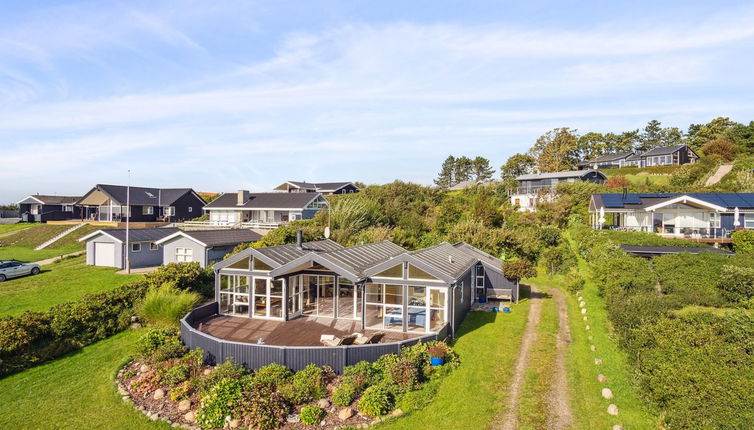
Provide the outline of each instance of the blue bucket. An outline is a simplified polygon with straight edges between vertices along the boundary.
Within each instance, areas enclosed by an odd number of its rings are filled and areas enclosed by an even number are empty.
[[[492,312],[496,313],[500,311],[497,307],[493,307],[492,310]]]
[[[503,307],[503,313],[511,313],[511,309],[509,307],[505,307],[504,309]]]

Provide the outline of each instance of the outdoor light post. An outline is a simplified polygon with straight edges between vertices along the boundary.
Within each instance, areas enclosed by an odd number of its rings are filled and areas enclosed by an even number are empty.
[[[129,257],[130,251],[129,232],[130,210],[130,168],[128,171],[127,189],[127,193],[126,224],[126,232],[125,236],[126,238],[125,251],[126,255],[125,257],[126,273],[130,275],[130,261]]]

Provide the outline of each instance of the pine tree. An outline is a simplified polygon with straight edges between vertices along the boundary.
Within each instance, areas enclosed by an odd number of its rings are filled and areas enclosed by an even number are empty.
[[[470,180],[472,176],[473,165],[473,161],[469,158],[465,156],[461,156],[455,160],[453,171],[453,180],[451,186],[459,183],[465,181]]]
[[[456,163],[456,159],[450,154],[445,160],[442,165],[441,170],[437,177],[434,181],[437,186],[443,188],[447,188],[455,184],[454,179],[454,171]]]
[[[471,175],[473,180],[479,182],[484,182],[489,181],[492,177],[494,173],[494,169],[490,165],[490,161],[484,157],[478,156],[472,160],[472,164]]]

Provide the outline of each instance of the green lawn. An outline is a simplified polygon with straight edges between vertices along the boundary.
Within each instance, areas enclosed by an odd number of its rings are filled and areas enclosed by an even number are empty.
[[[164,422],[152,422],[122,401],[115,388],[114,378],[119,366],[124,363],[132,352],[139,333],[134,331],[126,331],[59,359],[27,370],[0,380],[0,419],[3,428],[12,429],[152,429],[166,429],[171,428]]]
[[[8,233],[24,229],[29,228],[35,225],[34,223],[18,223],[14,224],[0,224],[0,237]]]
[[[422,390],[430,390],[431,403],[424,408],[408,412],[399,418],[386,421],[378,428],[393,429],[419,429],[423,428],[454,429],[488,428],[493,419],[503,412],[508,400],[508,389],[513,373],[513,369],[526,323],[529,306],[529,300],[523,300],[520,304],[512,306],[512,314],[470,312],[461,326],[454,346],[461,358],[462,365],[438,384],[430,384]]]
[[[39,245],[68,229],[73,226],[69,225],[27,224],[28,228],[8,236],[0,237],[0,260],[7,259],[13,259],[25,262],[31,262],[38,261],[83,250],[85,245],[77,240],[98,229],[96,226],[86,225],[78,229],[42,250],[37,251],[33,249]]]
[[[669,185],[670,175],[664,174],[652,174],[652,175],[644,173],[645,174],[639,173],[641,174],[629,174],[624,177],[633,185],[644,185],[648,183],[651,185]]]
[[[99,292],[113,288],[137,278],[141,275],[118,275],[115,268],[110,268],[89,266],[85,264],[85,255],[63,260],[43,267],[40,275],[10,279],[0,284],[0,316],[21,314],[24,310],[43,311],[56,304],[75,300],[86,293]]]

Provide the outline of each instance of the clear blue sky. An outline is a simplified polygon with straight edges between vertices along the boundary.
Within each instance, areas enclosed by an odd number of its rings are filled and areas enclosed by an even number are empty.
[[[0,18],[0,202],[13,202],[31,193],[80,195],[96,183],[125,183],[129,167],[136,185],[173,187],[188,186],[204,191],[265,190],[287,179],[316,181],[347,180],[381,183],[398,179],[429,184],[447,154],[489,157],[497,167],[512,153],[525,151],[542,132],[564,125],[584,131],[623,131],[641,127],[652,118],[678,127],[724,115],[742,123],[754,119],[754,6],[749,2],[704,1],[624,2],[376,1],[162,2],[158,1],[88,2],[13,1],[4,1]]]

